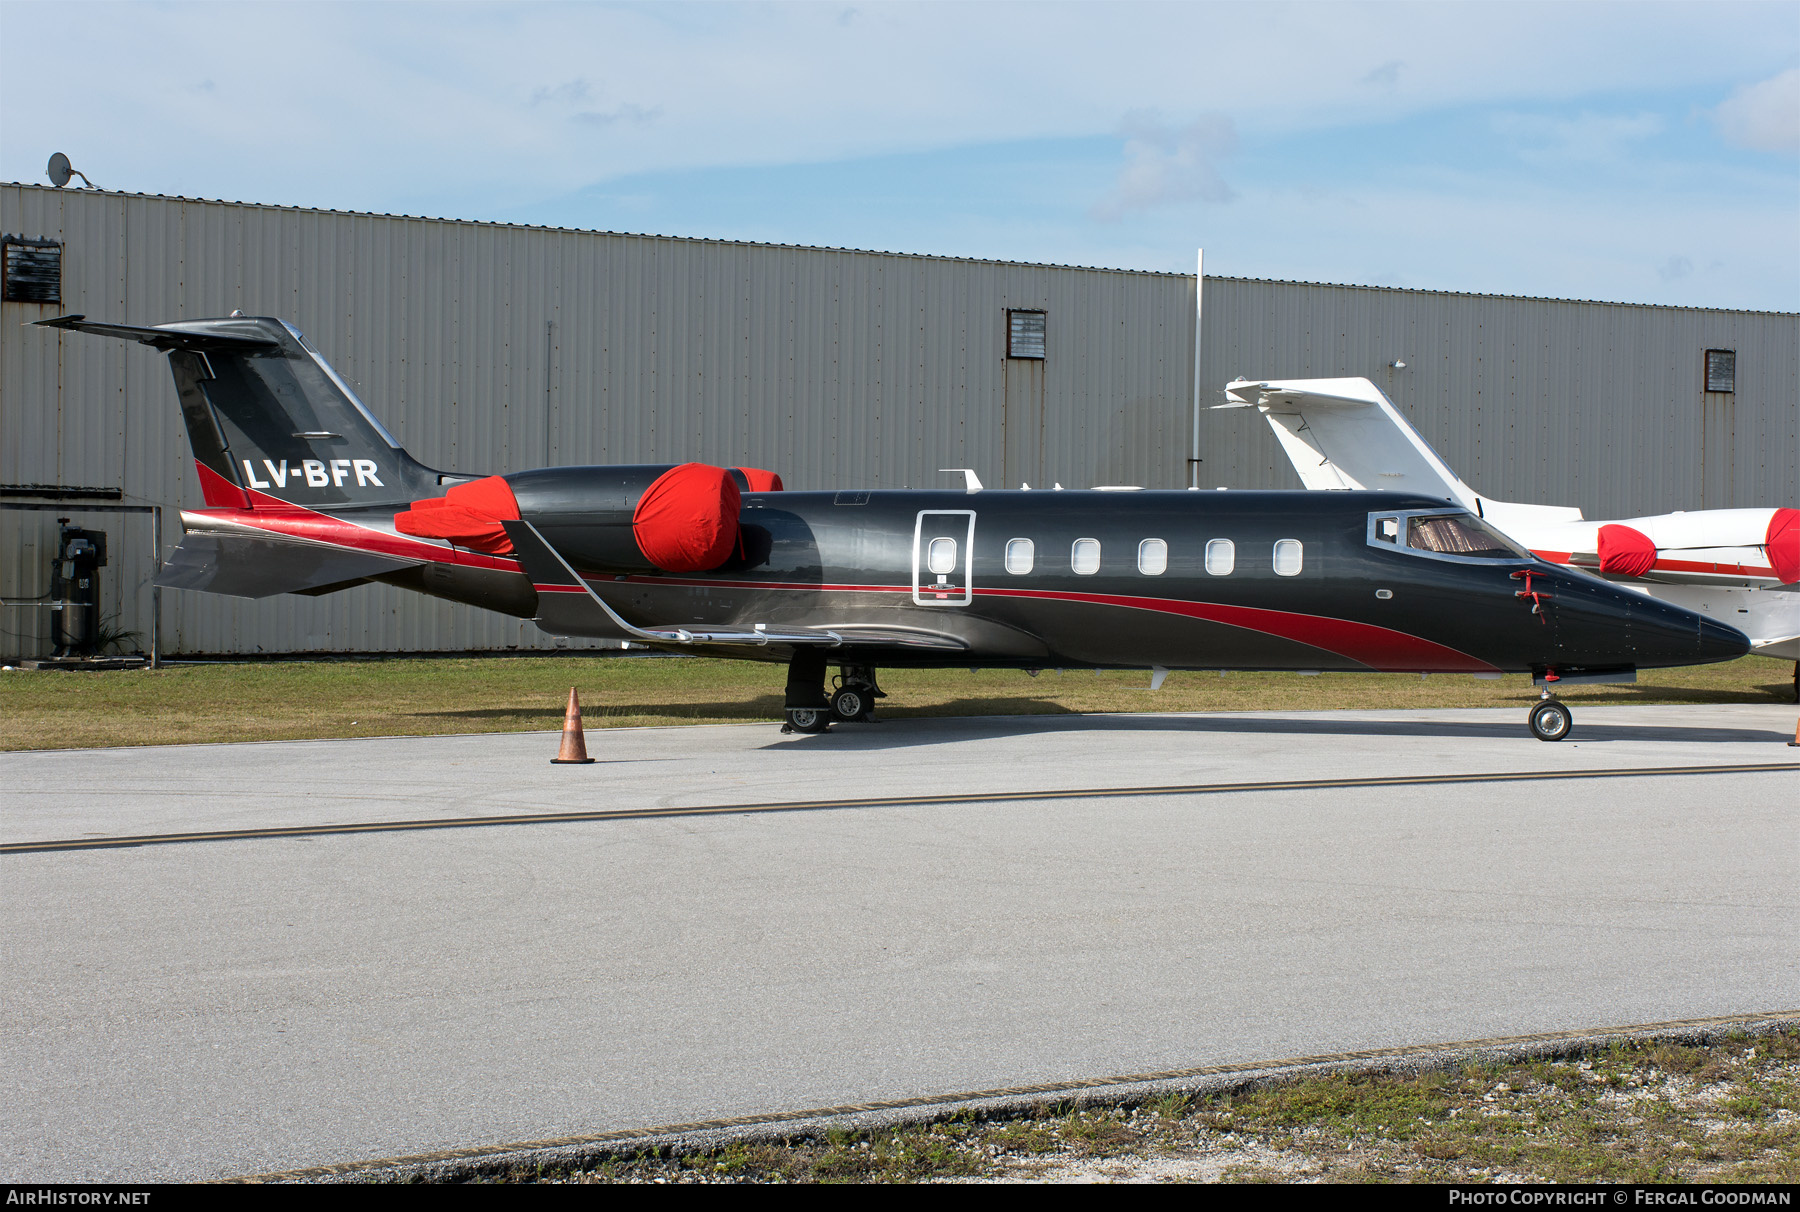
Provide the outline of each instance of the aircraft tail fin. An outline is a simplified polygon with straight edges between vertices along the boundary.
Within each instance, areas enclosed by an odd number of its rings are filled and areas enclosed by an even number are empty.
[[[1366,377],[1255,382],[1239,380],[1226,385],[1227,402],[1219,408],[1256,407],[1263,413],[1307,489],[1354,489],[1407,491],[1443,498],[1495,520],[1505,530],[1507,523],[1582,521],[1580,509],[1504,502],[1482,496],[1460,479],[1384,394]]]
[[[82,315],[70,315],[37,322],[41,326],[136,341],[168,354],[206,503],[218,507],[257,508],[296,505],[318,509],[404,503],[441,494],[439,473],[414,461],[357,397],[346,382],[293,328],[276,318],[236,316],[147,327],[89,321]]]
[[[1352,489],[1409,491],[1454,500],[1473,509],[1474,495],[1371,381],[1358,378],[1253,382],[1240,380],[1227,385],[1228,407],[1257,407],[1268,421],[1307,489]]]

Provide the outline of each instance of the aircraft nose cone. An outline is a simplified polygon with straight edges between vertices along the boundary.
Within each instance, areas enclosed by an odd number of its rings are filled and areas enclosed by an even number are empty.
[[[1703,618],[1700,625],[1697,643],[1698,661],[1711,662],[1735,659],[1748,653],[1751,645],[1748,637],[1736,628]]]

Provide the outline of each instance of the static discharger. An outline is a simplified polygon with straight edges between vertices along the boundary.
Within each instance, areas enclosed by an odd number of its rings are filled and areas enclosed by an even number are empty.
[[[566,708],[559,755],[551,760],[551,764],[590,764],[595,760],[587,756],[579,701],[576,687],[571,687]]]

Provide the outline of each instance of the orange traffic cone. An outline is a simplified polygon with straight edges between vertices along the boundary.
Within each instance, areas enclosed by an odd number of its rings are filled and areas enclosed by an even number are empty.
[[[591,764],[594,760],[587,755],[579,702],[576,689],[571,687],[567,704],[559,754],[551,760],[552,764]]]

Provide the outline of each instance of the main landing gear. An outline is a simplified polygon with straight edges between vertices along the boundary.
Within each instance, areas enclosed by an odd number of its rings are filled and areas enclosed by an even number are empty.
[[[886,697],[877,685],[873,666],[843,666],[836,681],[836,688],[829,701],[833,722],[871,722],[877,699]]]
[[[827,663],[823,653],[816,650],[797,651],[790,663],[784,703],[786,720],[782,731],[798,733],[823,733],[834,722],[866,722],[871,719],[876,700],[887,696],[878,688],[874,667],[857,665],[842,665],[829,698],[825,693],[824,684]]]
[[[1540,702],[1534,706],[1530,712],[1528,721],[1530,730],[1535,737],[1542,741],[1560,741],[1568,736],[1572,727],[1572,714],[1565,704],[1551,696],[1546,688]]]

